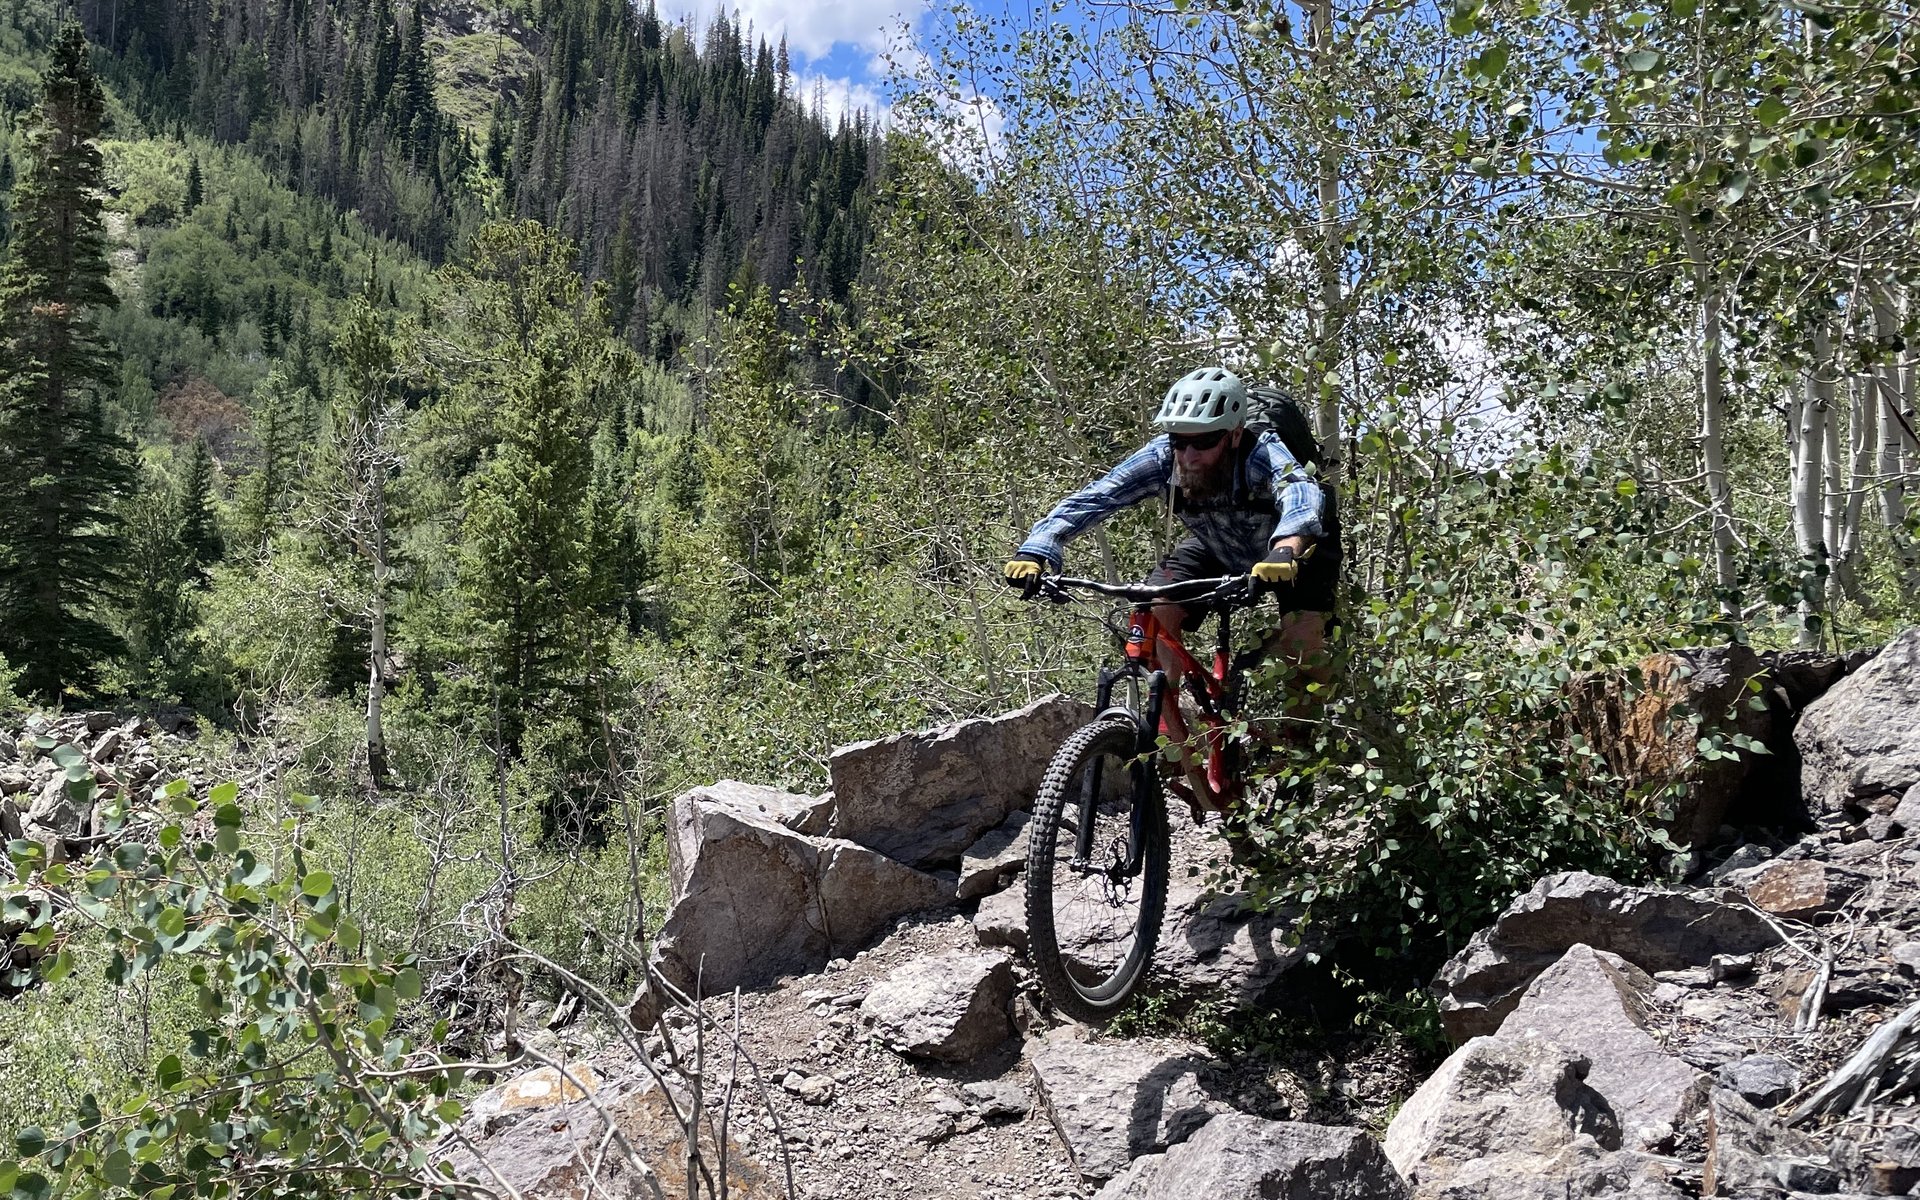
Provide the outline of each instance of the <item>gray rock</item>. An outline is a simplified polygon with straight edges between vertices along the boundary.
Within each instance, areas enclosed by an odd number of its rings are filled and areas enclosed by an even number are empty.
[[[997,1047],[1014,1033],[1008,1011],[1013,989],[1011,960],[1000,952],[988,951],[974,953],[954,952],[907,962],[873,987],[860,1007],[892,1047],[909,1055],[956,1063],[969,1061]]]
[[[1920,833],[1920,783],[1914,783],[1906,792],[1891,814],[1893,822],[1906,832]]]
[[[124,729],[116,727],[100,735],[88,753],[88,757],[95,763],[107,764],[113,762],[118,756],[126,740],[126,733]]]
[[[1230,1106],[1212,1097],[1201,1083],[1205,1054],[1197,1047],[1173,1044],[1158,1048],[1144,1041],[1092,1044],[1065,1035],[1048,1038],[1030,1058],[1040,1103],[1056,1128],[1083,1182],[1096,1187],[1124,1171],[1131,1160],[1178,1143]]]
[[[1383,1148],[1394,1166],[1420,1196],[1440,1194],[1458,1173],[1492,1158],[1516,1155],[1538,1161],[1552,1158],[1584,1137],[1603,1151],[1620,1148],[1619,1122],[1604,1100],[1583,1081],[1589,1068],[1586,1058],[1541,1037],[1477,1037],[1455,1052],[1404,1104],[1387,1130]]]
[[[615,1079],[599,1086],[590,1099],[580,1098],[576,1089],[549,1089],[549,1095],[571,1102],[495,1100],[493,1094],[513,1088],[511,1081],[474,1100],[460,1130],[464,1139],[443,1142],[432,1158],[450,1163],[456,1178],[530,1198],[577,1195],[638,1196],[654,1194],[623,1153],[607,1153],[609,1116],[628,1150],[651,1170],[666,1195],[687,1195],[685,1134],[665,1093],[645,1077]],[[679,1096],[680,1112],[692,1107],[702,1125],[698,1135],[710,1169],[724,1160],[731,1193],[744,1198],[785,1194],[777,1178],[731,1137],[723,1155],[716,1153],[718,1131],[711,1118]],[[594,1164],[591,1182],[586,1164]]]
[[[930,1145],[940,1142],[953,1135],[957,1127],[952,1116],[936,1112],[923,1117],[906,1128],[906,1135],[913,1141]]]
[[[692,818],[695,813],[730,814],[752,822],[771,822],[796,831],[810,834],[822,832],[817,828],[801,828],[825,823],[813,816],[820,802],[817,798],[758,785],[726,780],[690,790],[675,798],[670,807],[667,846],[668,852],[669,886],[675,899],[685,892],[686,874],[698,848],[700,823]]]
[[[1771,1108],[1793,1094],[1799,1086],[1799,1072],[1787,1062],[1775,1056],[1763,1054],[1754,1054],[1722,1066],[1716,1071],[1715,1078],[1750,1103],[1761,1108]]]
[[[1677,1160],[1634,1151],[1604,1151],[1590,1138],[1582,1137],[1549,1159],[1523,1154],[1499,1154],[1468,1164],[1438,1191],[1416,1193],[1424,1200],[1563,1200],[1573,1197],[1619,1200],[1693,1200],[1693,1194],[1676,1185],[1674,1177],[1687,1174],[1687,1167]]]
[[[10,841],[24,836],[24,828],[21,814],[11,798],[0,797],[0,840]]]
[[[1063,739],[1092,716],[1090,707],[1057,694],[998,717],[973,720],[837,748],[828,758],[834,798],[832,835],[870,847],[918,868],[953,860],[1016,809],[1029,808],[1047,764]]]
[[[1443,966],[1434,983],[1447,1033],[1457,1041],[1495,1031],[1534,978],[1573,945],[1582,943],[1618,955],[1649,973],[1706,965],[1716,953],[1749,953],[1777,944],[1778,936],[1760,915],[1702,894],[1658,887],[1632,887],[1582,871],[1549,875],[1513,901],[1492,926],[1475,934],[1466,948]]]
[[[1805,710],[1795,728],[1794,741],[1802,757],[1802,787],[1811,809],[1834,813],[1853,805],[1876,811],[1896,811],[1893,804],[1920,781],[1920,628],[1909,628],[1889,642],[1874,659],[1838,683]]]
[[[1410,1193],[1373,1138],[1360,1130],[1266,1120],[1241,1113],[1215,1117],[1190,1138],[1161,1154],[1143,1156],[1095,1195],[1095,1200],[1161,1200],[1178,1197],[1236,1200],[1241,1197],[1268,1197],[1283,1200],[1407,1200]]]
[[[1591,1065],[1584,1082],[1604,1098],[1621,1123],[1623,1146],[1628,1149],[1663,1149],[1671,1145],[1678,1130],[1699,1104],[1698,1072],[1661,1048],[1647,1032],[1646,994],[1653,987],[1651,978],[1621,958],[1577,944],[1558,962],[1538,976],[1500,1028],[1501,1036],[1539,1036],[1586,1058]]]
[[[96,710],[82,714],[80,720],[87,732],[96,734],[104,732],[117,724],[119,719],[114,712],[102,710]]]
[[[1904,941],[1892,947],[1888,953],[1894,962],[1909,973],[1920,972],[1920,941]]]
[[[1199,878],[1176,877],[1169,884],[1168,908],[1153,965],[1190,989],[1208,991],[1245,1008],[1273,1004],[1287,972],[1305,961],[1311,946],[1289,944],[1294,914],[1284,911],[1255,911],[1243,895],[1209,896],[1202,891]]]
[[[32,787],[33,776],[24,768],[16,765],[0,770],[0,794],[9,795],[25,792]]]
[[[963,854],[956,891],[957,898],[963,902],[1003,889],[1024,867],[1028,850],[1027,827],[1031,819],[1029,813],[1023,810],[1010,814],[1006,821],[980,838]]]
[[[1012,888],[986,896],[981,902],[973,920],[976,936],[984,947],[1008,947],[1018,952],[1025,952],[1027,945],[1027,937],[1024,888]]]
[[[1808,1163],[1823,1157],[1824,1148],[1808,1136],[1796,1132],[1725,1088],[1714,1088],[1707,1103],[1706,1143],[1701,1196],[1751,1197],[1777,1195],[1783,1186],[1782,1175],[1796,1161]]]
[[[1757,843],[1748,842],[1739,846],[1721,862],[1708,870],[1707,877],[1711,883],[1721,883],[1731,873],[1756,867],[1768,861],[1774,853],[1766,847]]]
[[[1030,1110],[1030,1103],[1026,1089],[1015,1081],[1002,1079],[973,1082],[963,1086],[962,1091],[968,1100],[976,1106],[981,1116],[987,1118],[1024,1118]]]
[[[854,951],[901,915],[939,907],[950,895],[937,880],[864,847],[833,839],[803,835],[741,803],[737,791],[714,796],[706,789],[696,789],[676,799],[671,809],[668,844],[673,903],[656,937],[652,967],[671,983],[689,992],[698,984],[708,995],[767,982],[784,974],[818,970],[835,956]],[[648,1025],[660,1001],[643,997],[632,1016],[637,1025]]]
[[[13,762],[19,758],[19,749],[15,740],[8,735],[0,734],[0,762]]]

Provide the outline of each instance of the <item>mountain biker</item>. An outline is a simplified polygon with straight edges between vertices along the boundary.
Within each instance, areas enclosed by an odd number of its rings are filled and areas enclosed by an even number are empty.
[[[1279,593],[1282,623],[1262,651],[1275,653],[1309,677],[1325,681],[1325,629],[1334,604],[1340,554],[1338,539],[1327,537],[1329,502],[1320,484],[1274,432],[1247,429],[1248,396],[1245,382],[1223,367],[1205,367],[1187,374],[1170,387],[1152,423],[1162,432],[1103,476],[1065,499],[1034,526],[1002,574],[1028,600],[1037,595],[1043,570],[1060,571],[1065,543],[1123,509],[1163,494],[1189,532],[1146,579],[1149,585],[1244,573]],[[1208,608],[1160,602],[1153,607],[1162,629],[1192,631],[1208,616]],[[1186,724],[1177,704],[1168,704],[1164,716],[1168,738],[1177,747],[1187,739]],[[1178,668],[1168,667],[1170,694],[1179,695]],[[1192,772],[1198,762],[1182,753],[1182,763]]]

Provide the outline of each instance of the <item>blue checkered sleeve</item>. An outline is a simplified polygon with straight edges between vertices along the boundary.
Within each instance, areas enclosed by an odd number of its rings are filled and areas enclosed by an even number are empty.
[[[1034,526],[1018,551],[1045,559],[1056,570],[1062,569],[1064,546],[1070,540],[1121,510],[1166,491],[1172,474],[1172,455],[1168,438],[1163,435],[1153,439],[1115,467],[1112,471],[1061,501],[1048,515]]]
[[[1305,466],[1296,460],[1279,437],[1269,434],[1261,437],[1248,463],[1250,486],[1271,488],[1280,517],[1270,536],[1271,541],[1300,534],[1317,539],[1326,535],[1323,522],[1325,497],[1321,486]]]

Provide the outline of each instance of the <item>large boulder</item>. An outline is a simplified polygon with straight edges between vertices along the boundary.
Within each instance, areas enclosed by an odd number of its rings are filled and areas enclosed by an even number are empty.
[[[1792,728],[1797,715],[1870,655],[1866,652],[1838,655],[1801,651],[1756,653],[1745,645],[1676,650],[1655,654],[1624,670],[1581,674],[1570,685],[1569,723],[1613,773],[1635,787],[1654,788],[1677,783],[1674,813],[1666,825],[1678,842],[1698,845],[1712,841],[1722,824],[1775,824],[1799,807]],[[1765,757],[1747,748],[1707,759],[1699,751],[1703,733],[1740,734],[1767,748]]]
[[[1477,1037],[1455,1052],[1404,1104],[1388,1128],[1383,1146],[1388,1158],[1419,1196],[1439,1195],[1463,1174],[1473,1178],[1490,1172],[1495,1160],[1511,1161],[1512,1155],[1534,1164],[1552,1159],[1580,1141],[1604,1151],[1620,1148],[1619,1121],[1603,1099],[1583,1081],[1590,1066],[1584,1057],[1542,1037]]]
[[[1854,807],[1889,814],[1907,790],[1920,782],[1920,630],[1919,626],[1900,633],[1872,659],[1807,708],[1795,728],[1794,739],[1803,761],[1802,786],[1810,805],[1831,813]]]
[[[1164,1200],[1176,1197],[1211,1198],[1263,1197],[1273,1200],[1407,1200],[1408,1190],[1372,1136],[1356,1129],[1271,1121],[1247,1114],[1216,1116],[1189,1139],[1160,1154],[1143,1156],[1096,1194],[1095,1200]]]
[[[1500,1028],[1500,1035],[1544,1037],[1586,1058],[1591,1065],[1584,1081],[1607,1101],[1620,1122],[1624,1146],[1630,1149],[1658,1149],[1670,1146],[1688,1117],[1697,1111],[1704,1087],[1696,1070],[1664,1051],[1647,1031],[1647,998],[1654,981],[1627,961],[1580,943],[1536,978]]]
[[[1443,966],[1434,983],[1447,1033],[1457,1041],[1494,1032],[1516,1005],[1532,980],[1577,943],[1616,954],[1648,973],[1706,965],[1715,954],[1744,954],[1777,945],[1780,935],[1756,912],[1697,893],[1657,887],[1632,887],[1581,871],[1549,875],[1514,900],[1491,927],[1476,933],[1463,950]]]
[[[828,758],[833,795],[832,835],[868,846],[916,868],[954,864],[981,836],[1002,823],[1013,810],[1029,808],[1047,764],[1063,739],[1093,715],[1089,706],[1057,694],[1001,716],[971,720],[838,748]]]
[[[1179,1143],[1216,1116],[1229,1110],[1229,1105],[1214,1098],[1203,1084],[1206,1060],[1200,1047],[1139,1041],[1094,1044],[1064,1033],[1048,1038],[1029,1059],[1039,1097],[1084,1183],[1096,1187],[1122,1172],[1133,1159]]]
[[[669,982],[690,993],[697,985],[706,995],[767,982],[783,975],[817,970],[835,956],[854,951],[902,915],[939,907],[950,899],[950,885],[852,842],[801,834],[742,800],[739,792],[696,789],[677,798],[670,809],[669,852],[673,902],[655,940],[652,968]],[[633,1014],[636,1023],[648,1023],[661,1002],[659,996],[644,996]]]
[[[994,1049],[1014,1033],[1008,1011],[1013,991],[1011,960],[1001,952],[954,952],[917,959],[899,967],[871,989],[862,1004],[862,1012],[873,1019],[882,1038],[904,1054],[954,1063],[968,1062]]]
[[[774,788],[724,779],[711,785],[693,788],[675,799],[670,807],[667,843],[670,895],[676,899],[685,893],[688,870],[698,852],[706,814],[725,813],[761,823],[769,821],[801,833],[813,835],[825,833],[831,801]]]

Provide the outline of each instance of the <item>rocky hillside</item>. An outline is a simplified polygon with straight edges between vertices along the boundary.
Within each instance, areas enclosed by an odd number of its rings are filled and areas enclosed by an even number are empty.
[[[1455,1052],[1424,1080],[1404,1079],[1396,1112],[1337,1064],[1310,1090],[1238,1078],[1194,1043],[1128,1038],[1051,1019],[1022,965],[1021,810],[1049,748],[1085,711],[1061,697],[997,718],[843,748],[832,759],[833,792],[813,798],[728,782],[688,793],[673,804],[673,908],[662,925],[630,1046],[521,1077],[491,1092],[463,1129],[460,1169],[537,1197],[587,1195],[589,1172],[645,1190],[641,1176],[684,1190],[687,1128],[703,1152],[694,1169],[727,1175],[734,1195],[1144,1198],[1212,1195],[1457,1200],[1566,1197],[1681,1198],[1920,1194],[1920,698],[1920,629],[1868,659],[1763,661],[1738,650],[1654,665],[1630,702],[1588,706],[1651,743],[1695,726],[1652,719],[1648,705],[1686,712],[1717,688],[1757,693],[1755,740],[1780,742],[1775,758],[1748,755],[1736,769],[1644,743],[1635,752],[1693,780],[1675,824],[1713,821],[1717,843],[1689,858],[1685,885],[1640,888],[1577,872],[1543,878],[1448,963],[1433,984]],[[1263,1011],[1284,1009],[1301,950],[1286,947],[1279,922],[1200,888],[1214,846],[1182,832],[1159,964],[1171,985]],[[1344,1094],[1374,1126],[1331,1123],[1311,1092]],[[1792,829],[1756,799],[1791,785],[1806,801]],[[1798,694],[1770,696],[1748,679],[1797,680]]]
[[[815,797],[730,781],[692,790],[672,803],[669,839],[672,905],[654,933],[649,970],[616,1045],[587,1046],[565,1027],[521,1036],[523,1070],[479,1097],[443,1148],[452,1170],[501,1196],[687,1195],[689,1171],[728,1196],[1126,1197],[1249,1196],[1467,1200],[1518,1197],[1692,1198],[1920,1194],[1920,676],[1920,629],[1868,657],[1820,661],[1716,650],[1649,662],[1631,688],[1583,680],[1580,724],[1622,771],[1680,776],[1691,786],[1673,821],[1702,848],[1682,858],[1685,883],[1639,887],[1579,872],[1540,879],[1440,971],[1432,984],[1454,1050],[1435,1071],[1328,1056],[1250,1069],[1192,1042],[1091,1029],[1051,1015],[1022,958],[1025,807],[1052,747],[1089,713],[1062,696],[1002,716],[840,748],[831,758],[832,791]],[[1277,1021],[1301,1012],[1314,975],[1283,914],[1258,914],[1228,889],[1207,890],[1222,849],[1199,829],[1181,829],[1159,956],[1159,993]],[[147,787],[180,748],[153,723],[98,712],[38,721],[0,744],[0,823],[60,856],[80,853],[97,832],[70,798]],[[1735,719],[1773,755],[1707,756],[1692,717],[1728,695],[1757,697]]]

